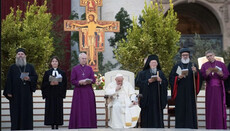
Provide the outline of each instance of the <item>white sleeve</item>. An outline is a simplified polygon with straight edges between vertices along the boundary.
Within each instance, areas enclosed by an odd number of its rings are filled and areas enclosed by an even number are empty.
[[[116,88],[113,83],[110,83],[105,89],[105,95],[115,95],[116,91]]]
[[[130,98],[130,100],[134,102],[138,102],[137,95],[136,94],[132,94]]]

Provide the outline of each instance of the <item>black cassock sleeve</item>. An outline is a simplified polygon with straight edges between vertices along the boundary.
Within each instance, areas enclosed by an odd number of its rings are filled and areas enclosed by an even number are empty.
[[[30,79],[29,84],[30,82],[30,87],[32,92],[35,92],[36,91],[37,83],[38,76],[33,66],[31,65],[30,64],[30,69],[31,67],[29,75]]]
[[[13,92],[12,91],[12,87],[13,85],[12,86],[13,82],[12,78],[13,80],[12,74],[13,76],[13,71],[12,66],[11,66],[8,72],[6,81],[4,90],[3,94],[9,101],[10,99],[10,97],[8,97],[8,94],[11,94],[11,96]]]
[[[63,76],[62,82],[59,82],[60,88],[60,94],[62,98],[65,98],[66,96],[67,84],[67,80],[66,73],[62,71],[62,78]]]
[[[171,89],[171,95],[172,97],[174,87],[175,77],[177,76],[176,72],[178,65],[174,65],[170,73],[169,78],[169,82]]]
[[[225,87],[226,91],[229,91],[230,89],[230,74],[227,79],[225,81]],[[228,70],[230,73],[230,62],[228,66]]]
[[[167,104],[167,97],[168,91],[167,93],[168,87],[168,81],[165,76],[163,72],[162,71],[158,71],[161,73],[159,73],[160,75],[160,79],[161,77],[162,81],[160,85],[160,89],[161,101],[161,109],[164,109]]]
[[[47,98],[48,94],[48,87],[50,86],[49,77],[49,71],[46,71],[43,77],[41,88],[42,94],[43,99]]]

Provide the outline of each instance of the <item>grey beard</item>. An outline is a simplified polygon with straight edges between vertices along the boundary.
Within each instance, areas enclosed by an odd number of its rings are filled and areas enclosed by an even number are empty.
[[[151,68],[151,73],[156,74],[157,70],[156,68],[152,69]]]
[[[16,65],[18,66],[22,66],[20,67],[25,66],[26,66],[27,62],[26,63],[26,58],[22,58],[18,57],[20,58],[16,58]]]
[[[188,64],[190,62],[190,58],[186,59],[186,60],[182,58],[181,61],[183,64]]]

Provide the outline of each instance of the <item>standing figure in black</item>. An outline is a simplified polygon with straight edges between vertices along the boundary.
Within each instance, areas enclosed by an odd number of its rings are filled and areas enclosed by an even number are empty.
[[[230,107],[230,75],[229,75],[227,80],[225,80],[225,84],[226,96],[226,103],[227,107]],[[228,65],[228,70],[230,73],[230,62]]]
[[[200,90],[201,80],[200,74],[198,69],[196,65],[190,62],[190,50],[187,48],[183,48],[180,50],[181,60],[181,61],[175,65],[174,66],[171,71],[169,78],[170,85],[171,87],[172,97],[175,101],[175,118],[176,122],[175,124],[175,128],[189,128],[196,129],[198,128],[197,119],[197,118],[196,97]]]
[[[50,61],[50,65],[52,68],[45,72],[44,76],[43,77],[42,85],[41,87],[43,99],[45,99],[45,125],[51,125],[51,127],[53,130],[55,125],[56,125],[56,129],[58,129],[58,125],[63,125],[63,100],[66,96],[67,82],[67,80],[65,72],[59,69],[60,62],[58,57],[54,56],[55,57],[52,57]]]
[[[19,47],[16,51],[16,60],[15,64],[11,65],[8,72],[5,87],[3,94],[9,101],[10,103],[10,110],[11,126],[11,130],[33,130],[33,95],[32,93],[36,91],[37,81],[38,77],[33,66],[30,64],[26,62],[26,54],[25,49]]]
[[[141,99],[140,103],[141,111],[141,128],[164,128],[163,117],[163,110],[165,107],[167,103],[167,90],[168,82],[164,74],[161,70],[160,64],[158,58],[158,56],[154,55],[150,55],[147,60],[143,69],[144,70],[139,73],[136,83],[139,87],[143,96]]]

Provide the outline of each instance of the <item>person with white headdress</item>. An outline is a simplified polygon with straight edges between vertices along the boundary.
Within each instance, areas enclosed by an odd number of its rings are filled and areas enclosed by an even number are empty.
[[[136,126],[136,124],[138,120],[141,108],[138,106],[138,101],[137,96],[135,93],[134,87],[128,82],[123,80],[125,79],[124,78],[122,74],[118,73],[115,78],[115,81],[111,82],[106,88],[105,90],[105,94],[110,96],[110,102],[108,106],[109,110],[111,108],[110,112],[110,116],[109,125],[111,128],[130,128]]]

